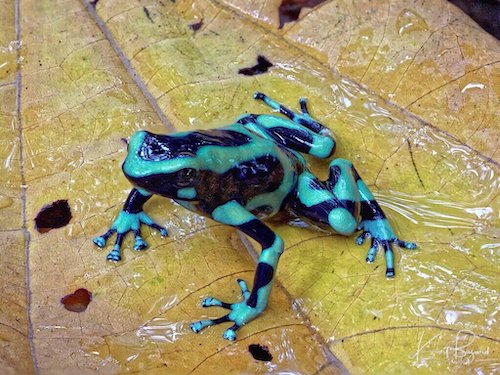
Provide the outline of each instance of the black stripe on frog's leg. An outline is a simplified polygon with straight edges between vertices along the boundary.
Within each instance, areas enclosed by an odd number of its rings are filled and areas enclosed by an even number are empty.
[[[268,96],[260,92],[256,92],[253,97],[258,100],[262,100],[266,104],[272,108],[280,111],[280,113],[284,115],[294,122],[303,126],[316,133],[328,136],[330,133],[329,129],[317,121],[312,118],[307,111],[306,100],[303,98],[300,99],[300,103],[302,114],[298,114],[281,104],[268,97]]]
[[[283,251],[284,245],[280,237],[276,234],[238,202],[233,200],[226,203],[216,208],[212,213],[212,217],[220,223],[227,224],[239,229],[252,238],[261,244],[262,248],[254,278],[254,284],[251,292],[249,294],[246,284],[243,280],[238,280],[244,299],[242,302],[224,305],[229,306],[231,311],[226,317],[235,323],[234,325],[225,331],[224,338],[234,340],[236,336],[235,332],[239,328],[262,313],[266,308],[271,290],[279,258]],[[215,324],[216,320],[205,320],[197,322],[191,324],[192,331],[198,332],[207,326]],[[224,307],[219,300],[210,297],[203,301],[210,301],[204,306],[220,306]],[[222,321],[227,321],[223,316]]]
[[[133,188],[129,194],[124,204],[123,209],[125,212],[133,214],[139,213],[143,210],[143,206],[153,195],[145,195],[139,192],[137,189]]]
[[[352,166],[351,169],[354,177],[356,181],[357,186],[360,193],[360,210],[361,220],[380,220],[387,219],[382,209],[367,186],[361,178],[354,166]]]
[[[252,123],[256,123],[258,116],[259,115],[251,114],[247,114],[249,115],[245,115],[237,120],[236,123],[244,125]]]
[[[258,295],[258,291],[272,282],[274,275],[274,268],[270,265],[266,263],[258,263],[255,275],[254,283],[251,294],[247,301],[248,306],[255,308],[257,305]]]
[[[317,224],[321,228],[327,229],[331,227],[331,225],[328,219],[331,211],[337,208],[342,208],[346,209],[349,213],[353,214],[356,208],[355,202],[348,200],[341,200],[334,199],[330,200],[327,200],[318,204],[308,207],[300,203],[295,203],[294,206],[293,211],[306,220],[306,222],[309,222],[313,224]]]
[[[288,148],[304,153],[309,154],[314,143],[314,140],[311,134],[306,129],[294,128],[279,126],[268,128],[268,132],[275,141],[280,144],[284,144]]]
[[[386,217],[382,209],[376,200],[362,200],[361,203],[361,219],[364,220],[373,220],[386,219]]]
[[[264,250],[272,246],[276,239],[276,234],[272,230],[257,219],[253,219],[245,223],[238,225],[237,224],[237,228],[252,238],[257,240]]]
[[[329,174],[327,179],[324,183],[331,189],[336,185],[339,180],[340,177],[342,172],[339,166],[335,165],[331,165],[329,168]]]
[[[273,246],[277,239],[276,234],[269,228],[257,219],[254,219],[246,223],[238,225],[237,228],[252,238],[256,239],[261,245],[263,249],[263,253]],[[266,286],[272,282],[274,275],[274,267],[269,264],[263,262],[259,262],[256,271],[254,279],[254,283],[251,294],[246,303],[251,307],[256,307],[257,304],[258,292],[261,288]]]

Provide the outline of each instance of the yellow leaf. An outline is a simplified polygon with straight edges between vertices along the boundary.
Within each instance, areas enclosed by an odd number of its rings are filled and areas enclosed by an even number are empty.
[[[89,1],[0,1],[0,120],[1,152],[0,179],[0,236],[3,306],[0,310],[1,373],[246,373],[281,372],[308,373],[431,373],[494,372],[500,350],[497,320],[499,281],[498,151],[499,137],[498,113],[500,44],[448,2],[325,1],[313,8],[303,8],[297,21],[279,26],[279,1],[169,0],[132,2],[123,0]],[[236,278],[253,279],[257,246],[233,229],[186,211],[168,200],[155,197],[144,206],[154,219],[169,229],[169,238],[144,229],[148,250],[133,252],[130,238],[125,239],[122,263],[110,264],[90,240],[105,229],[116,216],[131,187],[119,169],[127,151],[123,139],[140,129],[167,133],[229,124],[242,113],[268,113],[268,109],[251,98],[257,89],[296,109],[299,97],[307,97],[312,115],[333,130],[338,138],[337,157],[350,158],[379,201],[400,237],[419,244],[417,251],[396,250],[396,279],[385,279],[382,253],[373,264],[365,263],[366,246],[356,247],[354,239],[275,223],[271,227],[285,239],[286,252],[282,255],[268,309],[261,317],[241,328],[236,343],[222,340],[223,326],[215,326],[196,336],[188,324],[205,316],[223,315],[218,309],[202,311],[200,301],[209,294],[232,302],[239,294]],[[33,221],[42,207],[58,200],[68,200],[72,217],[67,226],[39,234]],[[67,311],[59,300],[83,287],[93,294],[85,312]],[[260,75],[244,76],[237,71],[254,66],[261,55],[273,65]],[[268,347],[272,361],[256,361],[249,350],[250,343]],[[323,179],[327,174],[328,162],[309,159],[313,172]]]

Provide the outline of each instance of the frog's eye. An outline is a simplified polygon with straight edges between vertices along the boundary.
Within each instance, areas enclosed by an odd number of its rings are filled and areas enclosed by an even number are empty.
[[[194,179],[196,174],[194,169],[188,168],[181,170],[177,172],[177,178],[176,185],[180,187],[184,187],[192,185],[192,183]]]

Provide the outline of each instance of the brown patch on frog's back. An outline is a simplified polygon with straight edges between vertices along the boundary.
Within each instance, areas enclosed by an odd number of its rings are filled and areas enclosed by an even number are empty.
[[[234,200],[244,205],[252,198],[263,193],[272,192],[278,189],[282,182],[284,177],[284,169],[279,159],[271,155],[266,155],[237,165],[226,172],[221,174],[206,170],[200,171],[200,183],[196,186],[197,196],[202,197],[208,197],[200,201],[198,206],[204,211],[210,213],[217,207],[229,201]]]

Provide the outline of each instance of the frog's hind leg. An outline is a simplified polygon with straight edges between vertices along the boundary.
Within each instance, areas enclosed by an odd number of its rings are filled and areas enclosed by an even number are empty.
[[[244,301],[230,304],[211,297],[205,298],[202,303],[202,307],[218,306],[230,310],[229,314],[217,319],[207,319],[192,323],[190,328],[196,333],[209,326],[231,321],[233,325],[225,331],[223,337],[229,340],[235,340],[237,330],[243,325],[260,315],[266,308],[273,283],[279,258],[283,251],[283,242],[280,237],[236,201],[231,201],[216,208],[212,213],[212,217],[219,222],[230,225],[240,230],[261,244],[262,250],[255,274],[253,288],[249,291],[245,282],[241,279],[237,279]]]
[[[395,276],[394,267],[394,257],[392,247],[392,243],[408,249],[413,249],[417,246],[413,243],[399,240],[395,235],[381,208],[366,185],[360,177],[350,161],[342,159],[335,159],[330,163],[328,179],[324,181],[320,181],[309,172],[302,173],[299,177],[297,197],[291,208],[294,213],[306,221],[322,224],[330,227],[339,234],[348,235],[359,229],[364,231],[355,241],[361,245],[367,237],[372,237],[372,242],[366,258],[367,262],[373,262],[379,245],[384,248],[386,261],[386,276],[391,278]]]
[[[254,99],[261,100],[270,107],[278,111],[287,117],[294,122],[303,126],[307,128],[316,133],[324,135],[331,135],[331,131],[326,127],[311,117],[307,109],[306,99],[302,98],[299,100],[301,108],[301,114],[296,113],[291,110],[283,105],[277,102],[270,98],[266,95],[260,92],[256,92],[254,95]]]
[[[246,115],[240,118],[237,122],[243,125],[248,129],[259,134],[264,137],[271,139],[275,142],[293,150],[320,158],[328,158],[334,153],[336,144],[334,138],[328,129],[310,117],[306,109],[305,99],[301,99],[302,114],[297,114],[261,93],[256,93],[255,97],[262,100],[268,105],[286,115],[289,119],[274,115]]]
[[[360,197],[355,178],[351,171],[351,167],[350,163],[341,159],[335,159],[330,166],[330,175],[326,181],[321,181],[307,170],[298,176],[297,194],[296,198],[291,204],[291,211],[306,222],[317,224],[323,227],[329,227],[339,234],[350,235],[355,232],[357,227],[360,209]],[[336,172],[338,167],[339,173],[332,174],[332,166]]]

